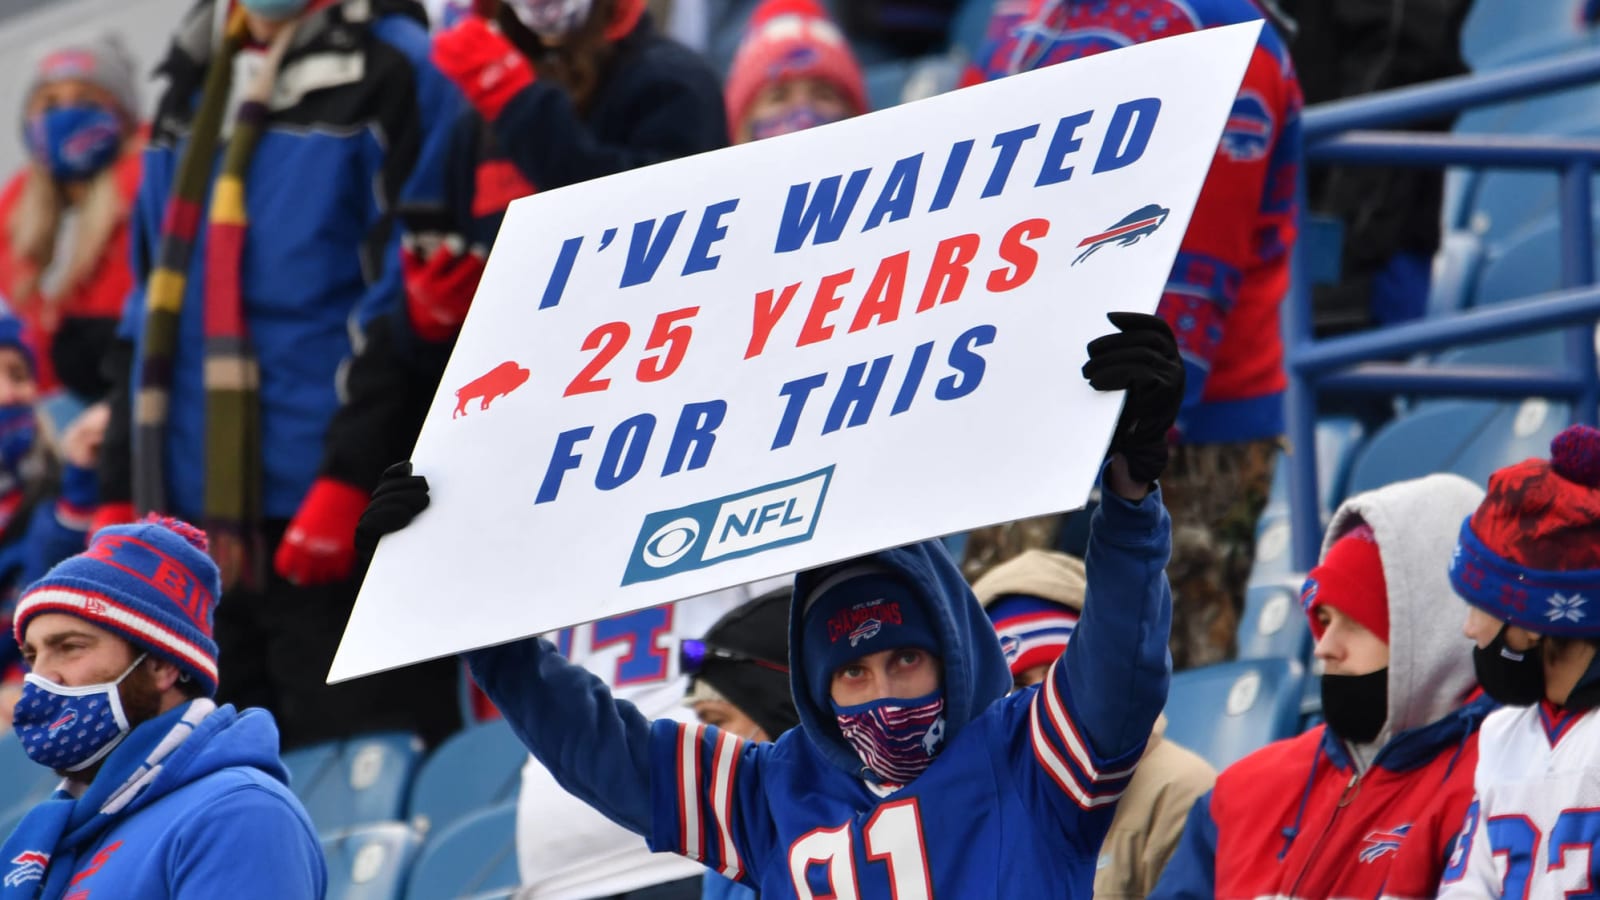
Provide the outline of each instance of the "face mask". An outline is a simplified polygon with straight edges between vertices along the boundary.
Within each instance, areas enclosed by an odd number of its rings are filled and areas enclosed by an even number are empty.
[[[840,116],[823,112],[808,104],[794,106],[777,113],[751,120],[751,140],[759,140],[800,131],[839,120]]]
[[[30,403],[0,405],[0,469],[15,476],[19,475],[22,462],[33,448],[37,433],[37,421],[35,409]]]
[[[52,769],[76,772],[93,765],[111,751],[132,729],[122,708],[118,686],[146,657],[143,653],[115,681],[78,687],[62,686],[34,673],[25,674],[22,694],[15,707],[14,728],[28,757],[34,762]]]
[[[576,31],[588,20],[593,0],[505,0],[519,19],[528,29],[541,37],[554,39],[566,37]]]
[[[941,690],[918,699],[887,698],[852,706],[833,705],[841,732],[866,767],[883,782],[896,785],[906,785],[927,769],[942,747],[945,728],[943,716],[945,701]]]
[[[1491,698],[1505,705],[1518,706],[1531,706],[1545,697],[1545,686],[1543,662],[1537,646],[1520,653],[1507,647],[1506,634],[1509,625],[1503,625],[1490,645],[1482,648],[1474,647],[1473,654],[1475,672],[1480,685]]]
[[[1368,674],[1355,676],[1323,674],[1320,685],[1324,717],[1329,729],[1339,738],[1355,744],[1367,744],[1376,739],[1387,717],[1387,668]]]
[[[36,161],[46,166],[56,181],[71,182],[87,180],[102,171],[118,157],[122,142],[122,126],[115,114],[105,108],[94,105],[75,105],[51,109],[29,118],[26,128],[26,140],[30,153]]]
[[[293,18],[303,12],[311,0],[240,0],[241,5],[250,12],[270,21],[284,21]]]

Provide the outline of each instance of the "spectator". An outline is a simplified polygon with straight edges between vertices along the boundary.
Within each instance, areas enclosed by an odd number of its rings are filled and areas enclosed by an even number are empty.
[[[10,725],[13,708],[22,691],[23,668],[20,648],[11,638],[13,610],[20,589],[43,575],[49,566],[83,549],[88,519],[98,498],[94,469],[107,413],[103,404],[90,408],[69,426],[58,454],[38,406],[39,395],[35,355],[24,341],[21,320],[0,312],[0,629],[0,726]]]
[[[1459,530],[1459,545],[1450,565],[1450,581],[1470,606],[1463,632],[1475,642],[1473,661],[1484,691],[1507,706],[1491,714],[1483,725],[1475,782],[1476,795],[1450,863],[1442,898],[1581,896],[1600,878],[1600,858],[1594,853],[1596,808],[1600,806],[1600,785],[1595,708],[1600,705],[1600,628],[1589,604],[1600,592],[1600,429],[1573,425],[1553,440],[1550,460],[1531,459],[1501,469],[1490,477],[1488,494]],[[1580,867],[1572,850],[1584,850]]]
[[[218,568],[207,555],[204,532],[176,520],[151,517],[137,524],[111,527],[96,534],[88,550],[61,563],[24,593],[14,628],[30,668],[14,727],[27,756],[65,778],[55,794],[28,812],[5,842],[1,856],[9,866],[0,897],[100,896],[270,898],[274,900],[321,900],[327,884],[321,847],[306,812],[288,788],[273,717],[264,710],[215,705],[219,656],[211,635],[214,608],[220,589]]]
[[[117,36],[109,34],[95,40],[58,47],[46,53],[34,69],[24,102],[22,127],[30,162],[0,189],[0,285],[28,326],[28,341],[40,355],[37,378],[44,393],[54,389],[58,381],[85,403],[101,398],[110,387],[99,367],[112,343],[123,303],[131,287],[128,221],[140,179],[144,133],[141,127],[136,65]]]
[[[682,670],[691,675],[690,688],[683,702],[691,708],[700,722],[750,742],[771,742],[800,723],[789,688],[789,663],[787,649],[787,621],[792,589],[783,586],[728,612],[699,640],[685,640],[681,646]],[[756,895],[750,888],[731,881],[714,872],[705,873],[702,900],[752,900]]]
[[[1194,804],[1179,847],[1152,898],[1371,897],[1419,898],[1435,896],[1458,824],[1471,801],[1471,775],[1478,751],[1477,729],[1494,704],[1486,698],[1469,699],[1476,686],[1451,624],[1456,602],[1444,573],[1459,521],[1482,497],[1481,489],[1456,475],[1432,475],[1358,495],[1340,505],[1325,537],[1321,564],[1311,572],[1301,595],[1325,670],[1320,686],[1326,723],[1257,751],[1222,772],[1213,791]]]
[[[159,106],[135,214],[133,245],[136,281],[123,318],[104,489],[98,524],[128,520],[138,510],[160,510],[205,523],[229,598],[219,613],[216,638],[230,665],[219,690],[222,699],[275,710],[286,748],[372,730],[407,730],[434,744],[460,726],[457,666],[449,659],[330,687],[323,682],[355,597],[357,581],[345,576],[311,587],[312,573],[350,574],[354,526],[378,475],[353,468],[316,472],[324,438],[339,400],[338,375],[364,327],[402,302],[396,212],[440,203],[448,128],[460,108],[458,94],[427,60],[427,34],[420,7],[410,0],[200,0],[184,18],[161,69],[169,83]]]
[[[796,131],[866,113],[868,105],[862,73],[846,39],[815,0],[766,0],[756,9],[729,73],[725,98],[733,143],[743,143]]]
[[[1255,527],[1267,497],[1284,426],[1283,393],[1286,385],[1278,309],[1288,289],[1289,250],[1295,239],[1297,174],[1300,163],[1300,90],[1284,46],[1273,29],[1264,25],[1158,309],[1176,332],[1188,370],[1187,393],[1179,424],[1180,437],[1162,490],[1173,520],[1173,549],[1168,572],[1174,595],[1173,658],[1180,669],[1231,658],[1254,553]],[[1087,56],[1116,47],[1265,17],[1253,0],[1200,0],[1182,5],[1159,0],[999,0],[980,68],[991,79]]]
[[[1165,716],[1158,717],[1148,743],[1116,811],[1096,865],[1093,895],[1101,900],[1141,900],[1149,895],[1178,843],[1189,810],[1198,797],[1210,790],[1217,777],[1214,769],[1196,754],[1164,738]],[[1083,561],[1062,553],[1033,549],[994,568],[972,586],[975,595],[992,620],[1012,674],[1014,690],[1021,691],[1046,681],[1050,666],[1068,644],[1082,612],[1087,582]]]
[[[791,687],[802,724],[771,744],[752,744],[719,730],[645,719],[633,705],[615,701],[598,678],[564,661],[548,642],[532,638],[467,653],[474,674],[524,742],[569,789],[661,850],[676,851],[770,896],[816,896],[848,883],[865,897],[985,896],[999,884],[1024,884],[1040,895],[1085,896],[1111,815],[1164,700],[1170,671],[1166,646],[1170,600],[1163,573],[1169,528],[1154,482],[1167,458],[1166,435],[1182,401],[1183,367],[1170,329],[1154,316],[1112,313],[1118,332],[1091,341],[1084,373],[1096,390],[1128,390],[1103,479],[1108,490],[1090,541],[1090,593],[1112,593],[1119,602],[1087,603],[1085,617],[1042,690],[1005,697],[1011,678],[993,630],[941,543],[924,541],[797,574],[790,618]],[[363,515],[363,533],[393,531],[427,505],[426,481],[396,472]]]

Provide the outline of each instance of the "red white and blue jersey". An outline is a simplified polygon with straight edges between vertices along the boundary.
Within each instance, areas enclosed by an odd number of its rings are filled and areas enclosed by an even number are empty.
[[[1285,46],[1269,25],[1264,25],[1157,312],[1174,330],[1188,366],[1188,392],[1179,425],[1188,443],[1214,443],[1272,437],[1283,433],[1282,394],[1286,386],[1278,309],[1289,288],[1289,252],[1296,234],[1296,191],[1301,154],[1300,129],[1301,92]],[[1174,35],[1265,18],[1253,0],[999,0],[979,63],[985,78],[992,79]]]
[[[1492,714],[1482,727],[1475,782],[1476,796],[1465,817],[1458,851],[1451,859],[1439,898],[1524,898],[1600,896],[1600,772],[1600,717],[1593,709],[1575,714],[1544,703],[1529,707],[1507,707]]]

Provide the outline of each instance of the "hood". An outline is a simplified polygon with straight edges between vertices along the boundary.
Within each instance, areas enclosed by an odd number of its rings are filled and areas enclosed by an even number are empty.
[[[1336,510],[1324,539],[1321,558],[1325,559],[1334,541],[1364,523],[1373,528],[1388,593],[1390,656],[1387,684],[1389,715],[1375,744],[1380,746],[1390,737],[1435,722],[1458,708],[1476,685],[1470,648],[1459,632],[1466,609],[1450,583],[1448,569],[1462,520],[1478,506],[1485,492],[1469,480],[1453,474],[1437,474],[1389,485],[1348,499]]]
[[[790,613],[790,683],[800,720],[807,738],[830,762],[854,776],[863,776],[864,768],[854,749],[842,738],[832,709],[819,708],[811,699],[803,666],[804,657],[802,620],[806,601],[823,581],[843,569],[866,563],[886,569],[904,581],[924,605],[937,633],[945,699],[946,747],[971,720],[1010,690],[1012,678],[993,627],[942,542],[926,541],[798,573]]]

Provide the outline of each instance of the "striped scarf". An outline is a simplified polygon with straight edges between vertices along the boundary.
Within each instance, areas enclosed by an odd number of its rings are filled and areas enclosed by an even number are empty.
[[[206,224],[207,249],[204,263],[203,304],[206,462],[203,520],[226,589],[242,582],[248,587],[264,586],[266,554],[261,530],[262,450],[258,397],[259,369],[246,334],[240,276],[247,225],[244,181],[268,114],[269,103],[281,61],[297,26],[291,23],[273,38],[258,77],[244,90],[211,197]],[[157,262],[147,285],[139,392],[135,400],[133,493],[139,512],[166,511],[163,450],[188,273],[231,89],[234,60],[249,38],[242,7],[230,16],[220,50],[210,63],[198,109],[164,215]]]

